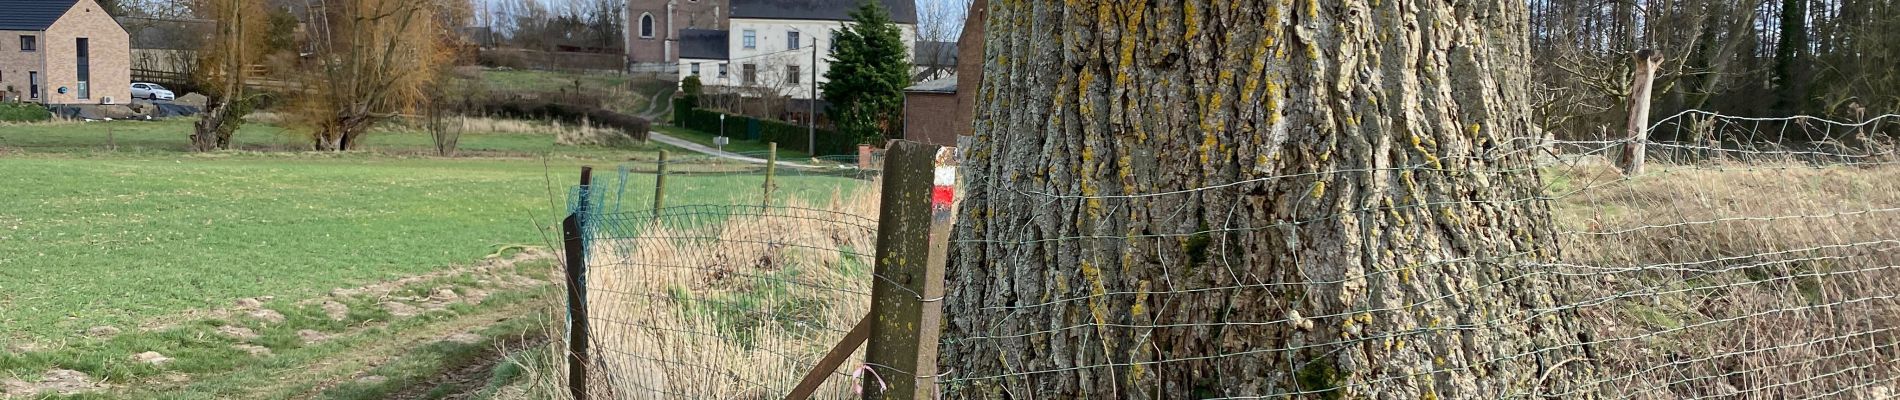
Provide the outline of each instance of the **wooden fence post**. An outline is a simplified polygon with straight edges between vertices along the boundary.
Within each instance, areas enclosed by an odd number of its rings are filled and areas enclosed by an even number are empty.
[[[585,214],[589,212],[592,167],[582,167],[580,190],[577,197],[575,211],[563,220],[564,259],[567,291],[567,309],[569,316],[568,357],[569,389],[574,399],[579,400],[589,399],[587,392],[590,334],[588,308],[585,299],[586,250],[584,244],[584,226]]]
[[[1643,174],[1648,136],[1648,127],[1650,104],[1653,88],[1653,80],[1663,59],[1660,53],[1652,49],[1645,49],[1636,53],[1634,59],[1634,68],[1631,86],[1628,126],[1629,142],[1625,144],[1619,165],[1627,177]]]
[[[659,157],[657,169],[653,209],[657,217],[657,212],[664,207],[666,178],[667,174],[668,154],[668,150],[663,149],[659,151]]]
[[[769,207],[774,187],[774,181],[778,157],[777,156],[777,146],[776,142],[769,142],[765,178],[763,189],[763,196],[762,207]]]
[[[870,329],[865,362],[870,371],[863,375],[864,399],[932,399],[936,390],[937,360],[944,288],[944,271],[952,222],[956,172],[954,149],[902,140],[893,142],[884,163],[881,208],[873,282]]]

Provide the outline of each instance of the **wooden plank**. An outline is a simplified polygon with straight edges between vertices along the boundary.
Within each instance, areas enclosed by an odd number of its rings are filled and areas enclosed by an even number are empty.
[[[871,330],[866,352],[866,364],[874,373],[864,373],[863,399],[934,399],[945,265],[952,222],[955,172],[953,150],[917,142],[893,141],[884,163],[881,210],[874,273]]]
[[[804,376],[800,382],[784,399],[789,400],[803,400],[810,399],[813,395],[830,376],[841,365],[869,338],[872,318],[868,314],[835,346]]]

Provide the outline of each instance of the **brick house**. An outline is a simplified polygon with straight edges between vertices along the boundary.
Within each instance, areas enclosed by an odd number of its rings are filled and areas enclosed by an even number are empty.
[[[953,77],[925,82],[909,87],[905,91],[904,117],[902,139],[944,146],[958,146],[958,138],[971,124],[959,115],[958,77]]]
[[[954,52],[955,56],[941,68],[954,69],[955,73],[947,77],[917,84],[906,89],[905,94],[903,139],[947,146],[958,146],[961,138],[973,136],[976,118],[976,102],[983,77],[984,47],[987,0],[974,0],[971,4],[958,42],[939,52]]]
[[[47,104],[97,104],[109,102],[128,102],[130,98],[130,45],[128,32],[93,0],[0,0],[0,37],[0,91],[3,98]]]

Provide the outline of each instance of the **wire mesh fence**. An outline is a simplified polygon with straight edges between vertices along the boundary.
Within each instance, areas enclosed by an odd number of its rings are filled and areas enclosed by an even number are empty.
[[[1814,118],[1756,119],[1687,112],[1655,123],[1649,150],[1657,164],[1642,176],[1625,176],[1607,160],[1625,141],[1514,141],[1461,160],[1448,158],[1395,167],[1279,174],[1179,190],[1109,195],[1002,187],[975,188],[986,195],[1033,199],[1047,208],[1017,219],[982,218],[984,229],[1032,231],[1049,218],[1091,210],[1143,210],[1152,215],[1179,214],[1173,225],[1121,231],[1079,231],[1009,240],[958,238],[949,243],[960,248],[1027,249],[1038,258],[990,260],[1003,268],[983,277],[949,276],[940,373],[933,376],[939,398],[1017,398],[1054,392],[1073,397],[1140,397],[1113,388],[1192,384],[1200,398],[1515,398],[1720,399],[1891,398],[1900,390],[1900,189],[1899,160],[1888,145],[1900,120],[1888,115],[1853,123]],[[617,398],[780,398],[868,311],[874,277],[877,190],[792,195],[769,206],[757,199],[636,209],[648,199],[603,193],[590,218],[588,259],[599,383]],[[1242,198],[1263,185],[1354,177],[1452,180],[1538,179],[1540,190],[1453,199],[1423,195],[1350,207],[1302,210],[1297,218],[1265,222],[1244,215],[1189,212],[1210,198]],[[1555,248],[1510,244],[1486,250],[1427,232],[1434,224],[1401,222],[1428,217],[1438,224],[1497,224],[1495,208],[1539,208],[1551,222],[1526,231],[1496,230],[1506,244],[1548,240]],[[861,382],[916,378],[912,372],[865,364],[860,351],[815,397],[851,398]],[[1153,280],[1108,279],[1099,258],[1178,256]],[[1374,216],[1400,222],[1364,237],[1288,238],[1287,232],[1318,225],[1356,224]],[[1327,241],[1384,241],[1392,246],[1344,256],[1360,267],[1318,265],[1301,254],[1327,252]],[[668,164],[669,172],[701,168],[708,178],[756,180],[757,173],[712,161]],[[868,174],[833,168],[805,176],[815,182],[866,182]],[[1548,325],[1574,330],[1575,339],[1530,340]],[[650,190],[636,165],[614,184]],[[1498,386],[1482,377],[1505,372],[1527,378]],[[1544,155],[1534,163],[1497,162],[1527,153]],[[1042,293],[1029,290],[1037,281],[1066,283]],[[1196,371],[1248,371],[1244,378]]]
[[[772,168],[768,192],[768,168],[763,164],[709,156],[668,157],[665,162],[620,165],[614,176],[571,194],[570,204],[595,204],[590,209],[571,209],[584,217],[587,316],[591,333],[593,397],[621,399],[764,398],[786,392],[868,310],[877,193],[862,178],[868,173],[852,166],[787,163]],[[848,393],[850,382],[840,379],[822,392],[830,396]]]
[[[943,356],[983,372],[948,371],[937,379],[951,398],[1063,393],[1092,397],[1155,397],[1116,390],[1187,385],[1198,398],[1882,398],[1895,395],[1900,302],[1899,243],[1900,169],[1892,168],[1881,119],[1851,124],[1808,118],[1765,120],[1698,114],[1697,118],[1666,118],[1656,129],[1703,129],[1715,145],[1669,140],[1649,144],[1660,165],[1641,177],[1624,176],[1607,159],[1624,141],[1517,141],[1465,159],[1433,158],[1402,167],[1281,174],[1176,191],[1107,195],[997,187],[971,191],[1046,204],[1066,217],[1145,220],[1142,215],[1181,215],[1173,224],[1027,237],[1021,240],[958,239],[967,254],[1046,254],[1050,256],[984,265],[1058,272],[986,271],[953,278],[950,297],[977,300],[946,305],[949,319],[963,326],[945,331]],[[1540,178],[1543,191],[1469,196],[1414,192],[1398,201],[1367,200],[1350,209],[1308,205],[1305,198],[1275,198],[1282,207],[1314,207],[1292,219],[1262,222],[1242,205],[1263,186],[1314,187],[1339,181],[1500,181]],[[1557,250],[1523,245],[1540,231],[1477,230],[1506,240],[1493,248],[1427,231],[1501,223],[1503,209],[1548,204]],[[985,230],[1040,233],[1041,218],[984,218]],[[1379,227],[1346,237],[1299,237],[1326,225]],[[1575,339],[1537,340],[1536,331],[1562,325],[1578,331]],[[1557,155],[1534,165],[1499,162],[1522,151]],[[1158,264],[1176,266],[1132,279],[1125,270]],[[1528,378],[1494,387],[1482,377],[1507,373]],[[1195,206],[1232,203],[1233,213],[1196,213]],[[1761,129],[1804,129],[1802,138]],[[1367,225],[1372,217],[1396,223]]]

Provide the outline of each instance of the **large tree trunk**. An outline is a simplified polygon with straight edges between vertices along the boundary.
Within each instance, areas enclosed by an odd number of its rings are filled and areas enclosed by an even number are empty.
[[[224,132],[236,129],[226,125],[233,122],[232,99],[220,97],[211,100],[209,108],[194,125],[194,130],[191,136],[194,151],[210,151],[216,149],[228,149],[229,134]]]
[[[1570,313],[1549,311],[1561,298],[1557,283],[1534,265],[1557,255],[1551,226],[1523,137],[1528,131],[1526,3],[1516,0],[1433,1],[1085,0],[1066,2],[991,2],[975,138],[965,155],[966,197],[955,240],[940,381],[950,398],[1125,398],[1170,399],[1307,393],[1319,398],[1493,398],[1563,392],[1594,375]]]

